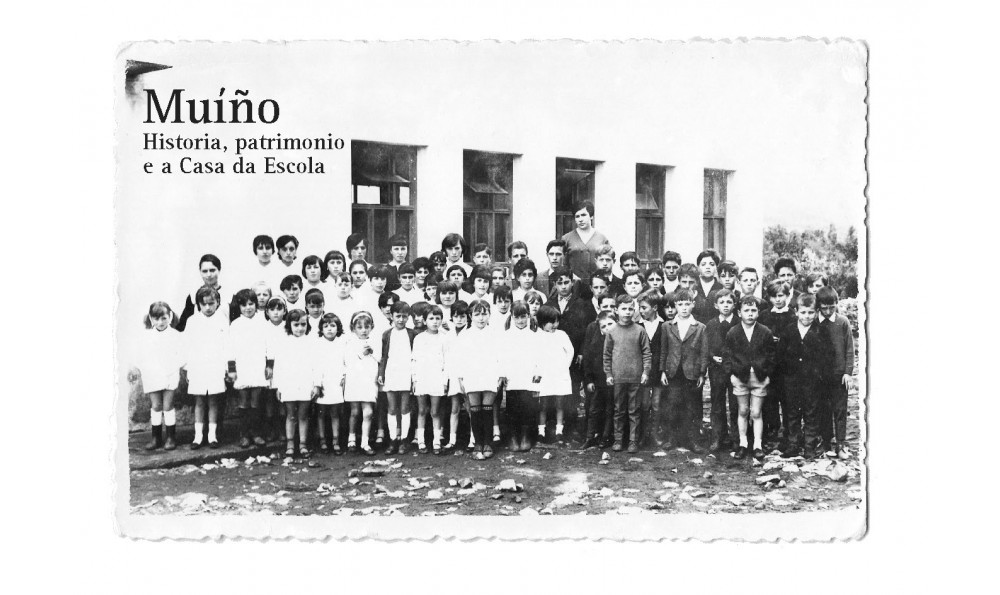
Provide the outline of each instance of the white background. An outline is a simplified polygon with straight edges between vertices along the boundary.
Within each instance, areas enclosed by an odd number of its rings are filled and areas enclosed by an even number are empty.
[[[11,592],[91,585],[108,592],[215,592],[251,584],[249,592],[339,591],[350,581],[400,593],[447,588],[462,592],[557,589],[576,593],[630,589],[675,591],[687,586],[704,590],[846,592],[882,589],[965,592],[992,574],[995,494],[991,487],[998,448],[994,341],[987,340],[998,316],[992,225],[997,192],[990,182],[996,163],[995,16],[969,4],[840,2],[825,9],[797,2],[615,5],[580,1],[541,10],[536,2],[492,2],[477,10],[462,1],[443,5],[441,13],[411,3],[390,8],[377,3],[311,6],[287,2],[245,2],[217,7],[177,0],[146,9],[133,2],[7,8],[3,20],[3,84],[4,235],[10,250],[6,312],[3,450],[7,465],[1,491],[6,543],[4,583]],[[802,36],[863,38],[871,44],[870,244],[870,441],[871,527],[868,536],[854,544],[753,546],[726,544],[374,544],[241,543],[213,544],[135,542],[116,536],[112,518],[112,355],[114,55],[120,42],[145,39],[663,38],[790,37]]]

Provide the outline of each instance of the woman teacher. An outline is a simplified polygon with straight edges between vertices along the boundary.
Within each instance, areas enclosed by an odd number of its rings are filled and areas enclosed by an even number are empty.
[[[610,245],[609,240],[600,232],[593,228],[594,205],[589,201],[585,201],[574,206],[574,217],[577,228],[561,237],[567,244],[566,263],[571,269],[585,284],[589,284],[589,280],[596,267],[596,250],[605,245]]]

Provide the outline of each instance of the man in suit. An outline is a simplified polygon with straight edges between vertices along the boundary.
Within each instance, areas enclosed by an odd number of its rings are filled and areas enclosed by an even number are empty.
[[[753,296],[742,296],[739,306],[740,324],[734,326],[727,333],[723,351],[723,367],[733,386],[733,392],[737,399],[739,411],[737,422],[739,431],[739,445],[733,456],[738,459],[745,459],[749,447],[747,433],[749,422],[748,417],[753,419],[754,444],[753,457],[760,461],[764,456],[762,445],[763,430],[762,407],[771,375],[775,367],[776,351],[772,333],[768,328],[756,323],[759,312],[758,299]]]

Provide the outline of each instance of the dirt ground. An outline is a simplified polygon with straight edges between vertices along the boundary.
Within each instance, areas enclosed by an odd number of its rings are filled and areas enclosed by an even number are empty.
[[[853,390],[849,401],[848,442],[853,457],[849,461],[783,459],[775,453],[768,455],[762,465],[734,459],[727,453],[698,455],[678,449],[665,453],[647,450],[631,455],[597,449],[584,451],[541,444],[526,454],[500,449],[494,459],[476,462],[465,451],[438,456],[409,453],[403,456],[317,455],[308,460],[284,458],[275,446],[269,454],[222,458],[205,463],[130,472],[132,514],[412,515],[612,514],[697,512],[741,514],[768,511],[831,510],[862,506],[864,463],[860,461],[857,393]]]

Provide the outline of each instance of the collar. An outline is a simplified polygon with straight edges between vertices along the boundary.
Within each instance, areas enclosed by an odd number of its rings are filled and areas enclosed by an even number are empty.
[[[731,323],[734,317],[734,313],[729,313],[731,314],[727,317],[723,317],[720,313],[718,316],[719,322],[722,322]]]
[[[770,311],[771,311],[772,314],[781,314],[785,313],[789,311],[789,308],[787,304],[784,308],[780,309],[774,308],[772,307]]]
[[[755,321],[754,325],[748,328],[741,320],[740,325],[741,327],[744,331],[745,332],[749,330],[752,334],[752,332],[758,324]]]

